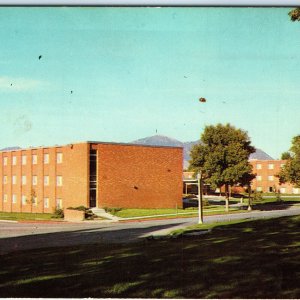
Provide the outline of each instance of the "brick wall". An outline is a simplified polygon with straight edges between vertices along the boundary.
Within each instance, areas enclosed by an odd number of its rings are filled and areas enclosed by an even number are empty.
[[[182,167],[183,155],[182,148],[151,147],[134,145],[102,144],[98,144],[91,147],[98,149],[98,187],[97,191],[98,197],[98,207],[141,208],[173,208],[182,206]]]

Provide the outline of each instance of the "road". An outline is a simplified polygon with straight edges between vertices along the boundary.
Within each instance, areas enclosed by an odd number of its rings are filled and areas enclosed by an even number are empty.
[[[98,222],[66,223],[62,222],[48,223],[28,223],[0,222],[0,254],[3,254],[14,251],[39,248],[47,247],[66,246],[83,244],[110,243],[124,243],[137,241],[150,235],[164,235],[175,229],[186,227],[197,223],[199,219],[195,218],[184,218],[157,220],[109,223]],[[204,217],[204,223],[220,222],[229,220],[267,218],[296,215],[300,215],[300,207],[292,207],[282,210],[259,211]]]

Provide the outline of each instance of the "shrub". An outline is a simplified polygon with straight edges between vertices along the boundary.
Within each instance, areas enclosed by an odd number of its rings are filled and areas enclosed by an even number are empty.
[[[80,207],[68,207],[67,209],[73,210],[84,211],[85,213],[84,218],[87,220],[92,220],[96,217],[97,217],[90,209],[83,206],[78,206]]]
[[[122,208],[110,208],[106,207],[104,208],[107,213],[109,213],[114,214],[122,210]]]
[[[53,218],[58,218],[56,219],[60,218],[64,218],[64,213],[63,209],[56,208],[54,211],[52,216],[50,217]]]
[[[263,197],[262,199],[262,192],[260,192],[254,191],[253,195],[253,199],[256,201],[262,201]]]

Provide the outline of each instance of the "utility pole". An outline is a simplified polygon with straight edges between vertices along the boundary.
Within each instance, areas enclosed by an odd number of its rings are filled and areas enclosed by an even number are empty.
[[[199,219],[198,223],[201,224],[203,224],[203,207],[202,202],[203,204],[202,197],[202,172],[201,169],[197,175],[198,183],[198,215]]]

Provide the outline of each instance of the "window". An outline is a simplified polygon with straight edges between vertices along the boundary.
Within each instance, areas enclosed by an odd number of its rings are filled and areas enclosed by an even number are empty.
[[[22,155],[22,165],[26,165],[27,159],[26,155]]]
[[[22,205],[26,205],[27,203],[27,199],[25,195],[22,195],[21,199],[22,203]]]
[[[3,165],[6,166],[7,164],[7,157],[3,157]]]
[[[268,176],[268,180],[271,181],[275,180],[274,179],[274,177],[275,176],[272,175]]]
[[[273,187],[269,187],[269,192],[273,192],[273,190],[274,192]]]
[[[32,198],[32,204],[33,206],[37,206],[37,197],[35,196],[33,197]]]
[[[49,208],[49,198],[44,198],[44,208]]]
[[[282,194],[286,193],[286,188],[282,188],[284,187],[280,188],[280,193],[284,193]]]
[[[34,154],[32,156],[32,164],[37,164],[37,156],[38,155]]]
[[[32,177],[32,185],[37,185],[37,177],[38,176],[34,175]]]
[[[14,194],[12,196],[12,203],[15,204],[17,203],[17,196],[18,195]]]
[[[62,209],[62,199],[58,198],[57,200],[56,198],[56,208],[58,209]]]
[[[7,198],[8,200],[7,194],[3,194],[3,201],[6,202],[7,202]]]
[[[274,164],[268,164],[268,169],[274,169]]]
[[[47,175],[48,176],[44,176],[44,185],[47,186],[49,185],[49,176]]]
[[[17,163],[17,158],[18,157],[14,156],[12,158],[12,165],[16,165]]]
[[[13,185],[17,184],[17,177],[18,176],[14,175],[12,177],[12,183]]]
[[[56,185],[58,186],[62,186],[62,176],[57,176],[56,179]]]
[[[299,188],[293,188],[293,191],[292,189],[293,194],[299,194]]]
[[[61,153],[57,153],[56,155],[57,163],[62,163],[63,158],[63,154]]]
[[[26,185],[26,175],[22,175],[22,185]]]
[[[282,168],[286,165],[283,163],[279,165],[281,166],[280,167]]]
[[[50,154],[46,153],[44,155],[44,164],[48,164],[49,162],[49,155]]]
[[[262,187],[258,187],[255,189],[259,192],[261,192],[262,191]]]
[[[7,176],[5,174],[3,177],[3,184],[7,184]]]
[[[263,180],[262,179],[262,176],[258,175],[257,177],[256,175],[256,180],[259,181]]]
[[[256,167],[258,169],[262,169],[262,165],[261,164],[257,164]]]

